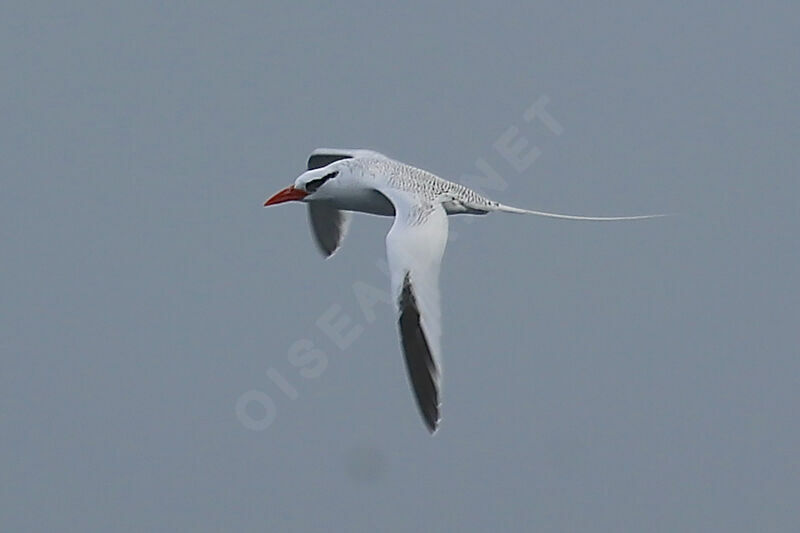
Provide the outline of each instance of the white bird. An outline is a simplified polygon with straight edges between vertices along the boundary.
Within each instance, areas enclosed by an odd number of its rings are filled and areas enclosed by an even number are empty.
[[[265,202],[265,206],[291,201],[307,202],[311,226],[317,243],[325,256],[329,257],[338,249],[345,235],[353,211],[394,217],[394,222],[386,237],[387,256],[391,275],[391,294],[399,314],[399,331],[409,377],[422,416],[429,431],[434,434],[440,421],[441,351],[441,323],[438,277],[448,234],[448,214],[463,214],[483,215],[492,212],[527,214],[570,220],[609,221],[648,219],[666,215],[652,215],[609,217],[594,217],[567,215],[515,208],[491,200],[464,186],[441,178],[429,172],[392,159],[375,151],[359,149],[320,149],[312,151],[307,162],[308,170],[300,175],[292,185],[276,193]]]

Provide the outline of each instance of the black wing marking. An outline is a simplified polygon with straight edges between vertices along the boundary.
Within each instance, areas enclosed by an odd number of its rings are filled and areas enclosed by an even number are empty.
[[[349,155],[319,153],[310,155],[308,159],[307,168],[308,170],[312,170],[324,167],[336,161],[353,157]]]
[[[436,431],[440,418],[439,405],[439,393],[436,377],[438,373],[426,338],[420,323],[420,316],[409,275],[407,272],[399,299],[399,308],[400,312],[399,323],[400,334],[409,378],[413,387],[418,406],[428,429],[432,433]]]

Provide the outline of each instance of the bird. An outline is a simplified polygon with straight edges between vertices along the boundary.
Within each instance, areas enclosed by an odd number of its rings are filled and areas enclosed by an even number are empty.
[[[308,156],[307,169],[290,185],[265,200],[265,207],[293,201],[306,203],[312,233],[321,252],[327,259],[338,250],[347,232],[353,212],[395,217],[385,240],[390,276],[391,295],[398,318],[398,328],[408,376],[424,424],[432,435],[440,425],[442,362],[441,337],[441,309],[438,282],[441,264],[448,236],[448,214],[484,215],[495,212],[534,215],[567,220],[590,221],[616,221],[649,219],[667,216],[663,214],[605,217],[570,215],[516,208],[494,201],[463,185],[447,180],[427,171],[399,161],[373,150],[317,148]]]

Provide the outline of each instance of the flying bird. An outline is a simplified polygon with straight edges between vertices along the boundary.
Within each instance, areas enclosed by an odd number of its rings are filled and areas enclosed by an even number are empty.
[[[317,245],[327,258],[339,248],[348,228],[352,211],[394,217],[394,222],[385,239],[391,280],[391,292],[399,317],[399,332],[409,378],[422,417],[428,430],[434,434],[440,422],[440,395],[442,368],[441,343],[441,319],[438,277],[448,235],[448,215],[459,214],[484,215],[493,212],[528,214],[567,220],[600,221],[641,220],[666,215],[651,215],[608,217],[577,216],[522,209],[498,203],[460,184],[443,179],[429,172],[395,160],[375,151],[360,149],[319,149],[313,151],[308,159],[307,169],[290,185],[266,200],[264,207],[291,201],[307,202],[310,222]]]

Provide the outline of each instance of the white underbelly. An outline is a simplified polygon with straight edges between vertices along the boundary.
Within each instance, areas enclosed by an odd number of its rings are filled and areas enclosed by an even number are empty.
[[[351,190],[345,195],[341,194],[335,201],[331,201],[332,206],[340,210],[366,213],[384,216],[394,216],[395,212],[393,204],[381,193],[375,190],[367,189],[360,189],[356,190]],[[460,203],[452,202],[444,202],[443,206],[448,215],[461,214],[483,215],[487,213],[485,209],[469,208]]]
[[[348,191],[349,194],[340,196],[334,203],[336,208],[342,210],[360,212],[378,215],[389,216],[394,216],[395,212],[394,207],[390,201],[382,194],[375,190],[362,189],[354,191]]]

